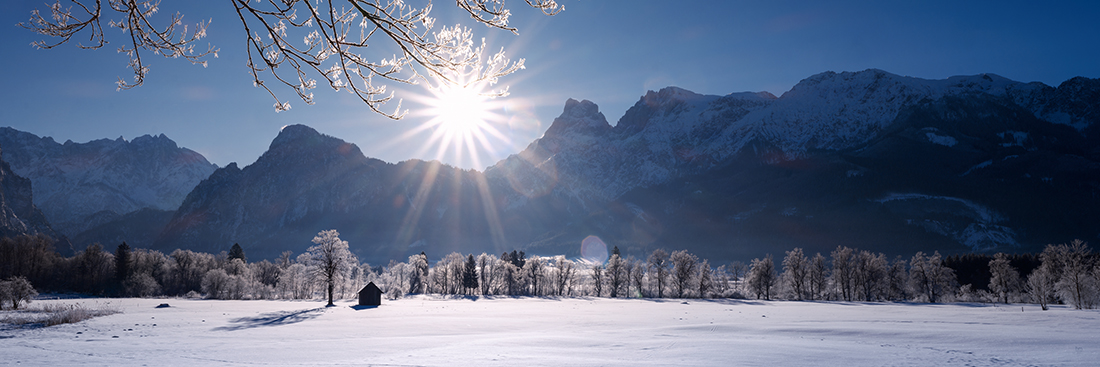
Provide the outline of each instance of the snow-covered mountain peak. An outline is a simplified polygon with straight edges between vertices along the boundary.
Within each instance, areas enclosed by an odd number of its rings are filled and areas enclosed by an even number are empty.
[[[568,99],[561,115],[555,119],[544,135],[544,137],[549,137],[560,136],[567,133],[584,133],[588,134],[601,132],[611,128],[604,115],[599,110],[598,106],[594,103],[588,100],[578,101],[574,99]]]

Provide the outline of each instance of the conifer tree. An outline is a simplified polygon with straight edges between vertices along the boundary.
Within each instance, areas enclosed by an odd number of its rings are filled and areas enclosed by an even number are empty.
[[[478,289],[479,281],[477,271],[477,266],[474,258],[471,253],[467,258],[463,272],[463,287],[468,294],[474,289]]]
[[[247,260],[243,249],[238,243],[234,243],[229,252],[227,259],[229,260],[236,259],[240,259],[242,262],[247,263]]]
[[[120,284],[126,280],[130,276],[131,248],[123,241],[117,248],[115,254],[115,263],[116,279]]]

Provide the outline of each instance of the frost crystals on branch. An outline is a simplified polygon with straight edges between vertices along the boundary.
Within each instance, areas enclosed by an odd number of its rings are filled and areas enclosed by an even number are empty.
[[[315,245],[307,250],[309,267],[318,281],[326,285],[328,300],[327,306],[333,306],[333,295],[335,286],[341,276],[350,270],[351,264],[358,264],[358,260],[349,251],[348,243],[339,238],[339,233],[335,230],[320,231],[312,241]]]
[[[194,64],[207,66],[206,56],[211,55],[216,58],[219,50],[209,45],[206,51],[195,53],[195,44],[206,36],[206,31],[210,21],[196,23],[194,30],[189,32],[188,26],[183,24],[183,15],[177,12],[164,27],[159,29],[151,23],[150,18],[159,11],[160,1],[108,0],[109,8],[123,15],[123,20],[108,20],[108,26],[120,29],[130,37],[117,51],[130,57],[128,65],[134,72],[133,82],[128,82],[120,77],[116,83],[119,90],[131,88],[142,85],[149,69],[142,60],[142,50],[169,58],[183,58]],[[86,49],[97,49],[106,45],[101,20],[101,0],[96,0],[94,5],[87,5],[77,0],[70,0],[71,5],[65,6],[59,0],[50,6],[50,19],[45,18],[37,9],[31,11],[31,20],[17,24],[38,34],[61,39],[55,42],[35,41],[31,45],[41,49],[50,49],[67,42],[75,35],[87,29],[89,33],[89,44],[79,43],[78,47]],[[75,13],[73,7],[79,8]]]
[[[375,112],[397,120],[404,116],[399,103],[391,114],[379,109],[395,95],[382,84],[376,84],[375,78],[406,84],[435,83],[428,88],[464,88],[473,85],[494,85],[498,78],[524,68],[524,60],[509,61],[503,49],[489,56],[484,40],[475,46],[472,30],[461,25],[436,27],[436,19],[430,16],[432,2],[418,8],[399,0],[280,0],[276,1],[230,0],[245,30],[248,65],[255,86],[264,88],[274,99],[276,112],[290,109],[290,103],[280,100],[260,75],[269,75],[291,89],[307,104],[314,104],[312,91],[320,78],[336,91],[345,90],[354,94]],[[122,29],[130,35],[129,45],[118,49],[128,55],[136,78],[132,84],[119,80],[119,89],[126,89],[142,84],[148,69],[142,62],[140,49],[170,57],[182,57],[205,66],[201,58],[209,54],[217,55],[218,50],[212,47],[204,53],[194,54],[193,43],[206,35],[206,23],[199,23],[191,34],[182,23],[182,15],[177,14],[163,30],[153,27],[148,18],[158,11],[159,1],[109,0],[110,9],[125,15],[123,20],[109,22],[110,26]],[[36,47],[51,48],[66,42],[74,35],[88,29],[93,44],[82,48],[98,48],[106,43],[101,25],[101,0],[69,0],[73,5],[64,8],[60,1],[51,6],[52,21],[34,10],[30,21],[20,25],[37,33],[61,39],[55,43],[35,42]],[[510,15],[504,0],[458,0],[455,5],[465,11],[477,22],[493,28],[517,32],[508,22]],[[523,0],[530,6],[548,15],[553,15],[565,9],[553,0]],[[370,40],[393,51],[390,57],[363,56]],[[508,91],[502,89],[485,93],[491,96],[504,96]]]

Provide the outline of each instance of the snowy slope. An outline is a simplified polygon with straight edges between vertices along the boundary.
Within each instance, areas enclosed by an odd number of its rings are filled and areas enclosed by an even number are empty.
[[[337,302],[338,307],[323,308],[323,302],[138,299],[38,301],[34,303],[80,302],[118,307],[123,313],[72,324],[34,329],[0,328],[0,364],[27,366],[85,365],[139,366],[144,365],[249,365],[526,366],[603,366],[607,365],[686,366],[797,366],[820,365],[877,366],[1093,366],[1100,357],[1100,348],[1094,339],[1100,320],[1097,310],[1073,310],[1058,305],[1043,313],[1036,305],[940,304],[890,304],[690,300],[485,298],[448,300],[431,297],[417,297],[385,302],[380,307],[356,310],[351,302]],[[158,303],[170,303],[170,308],[154,308]]]
[[[674,86],[647,93],[613,127],[587,128],[606,123],[594,102],[570,100],[544,136],[531,144],[525,151],[504,160],[485,171],[491,177],[519,180],[535,165],[541,166],[540,171],[551,172],[559,191],[587,202],[599,202],[616,198],[632,188],[653,185],[681,175],[712,167],[739,154],[771,155],[771,162],[805,158],[813,151],[835,151],[852,148],[871,141],[890,128],[901,111],[921,102],[938,100],[948,96],[986,95],[1011,101],[1039,116],[1051,116],[1050,122],[1068,125],[1080,130],[1093,125],[1098,117],[1092,102],[1080,101],[1100,91],[1097,81],[1077,77],[1057,89],[1038,83],[1020,83],[992,74],[952,77],[941,81],[899,76],[875,68],[860,72],[825,72],[805,79],[778,98],[766,93],[736,93],[724,96],[704,96]],[[935,135],[928,138],[946,145],[952,137]]]

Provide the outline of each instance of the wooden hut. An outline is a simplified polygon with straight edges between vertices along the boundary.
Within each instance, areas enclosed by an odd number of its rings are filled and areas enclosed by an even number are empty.
[[[359,298],[359,306],[379,306],[381,302],[382,291],[372,282],[370,282],[358,292]]]

